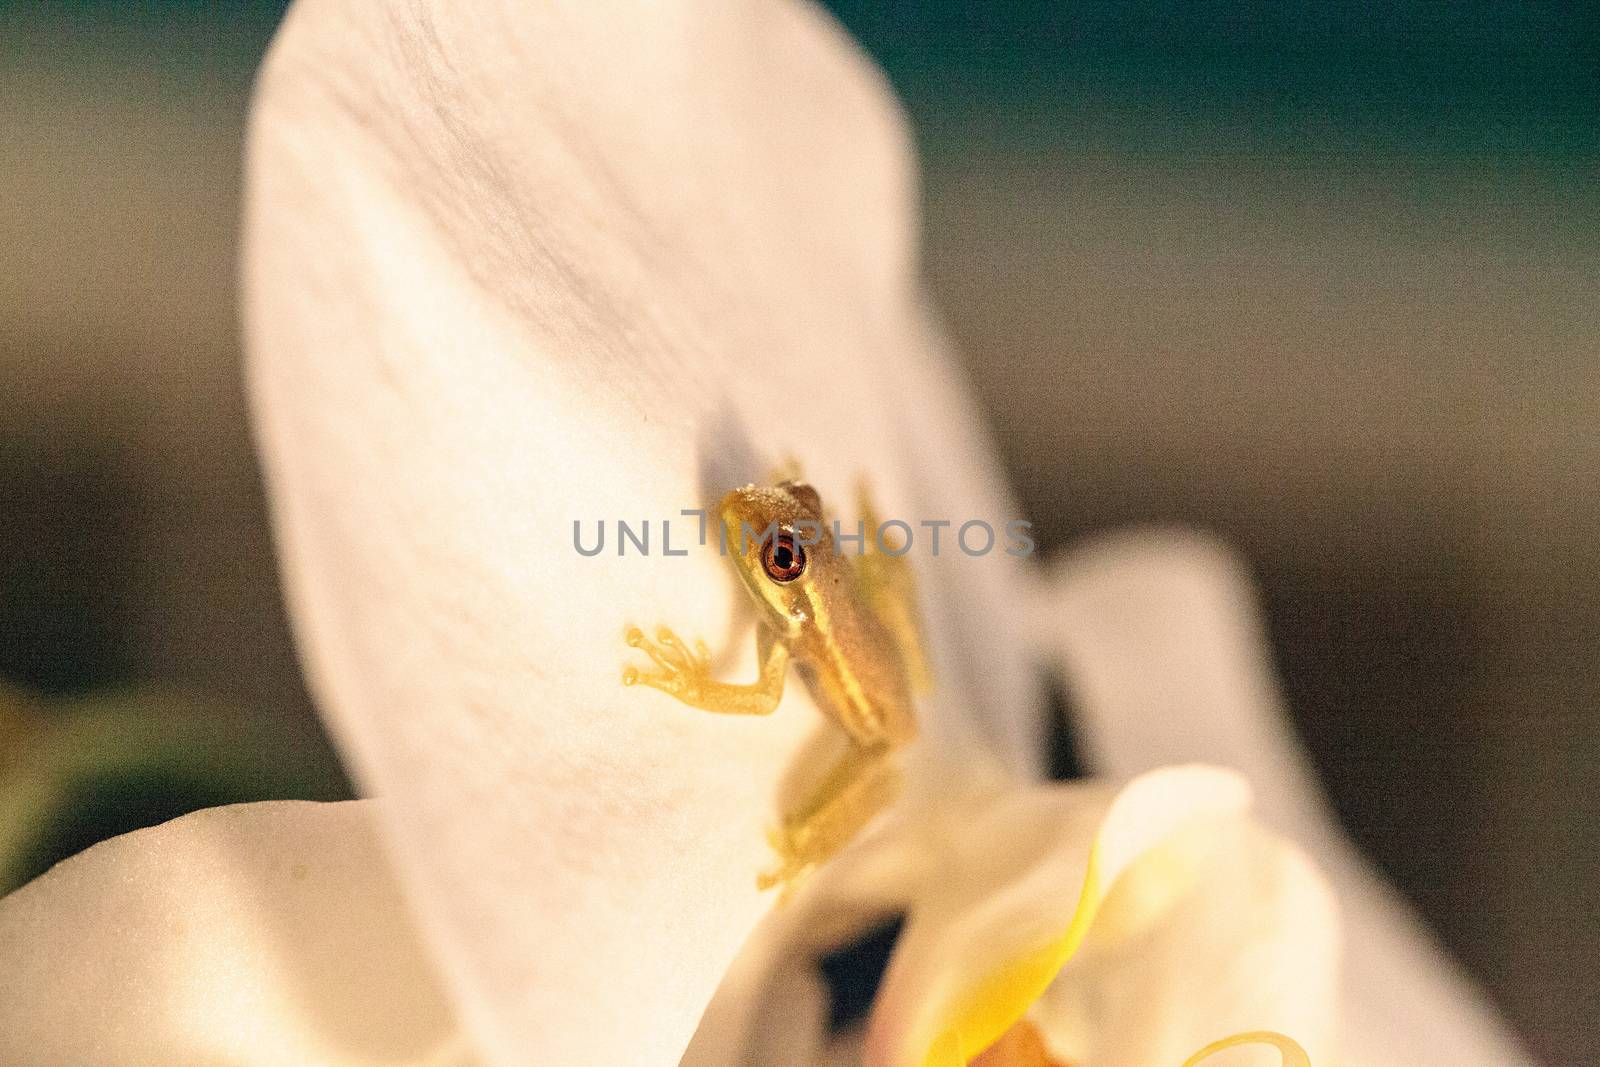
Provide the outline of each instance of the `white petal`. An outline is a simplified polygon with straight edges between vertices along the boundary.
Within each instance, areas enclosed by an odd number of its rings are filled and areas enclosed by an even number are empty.
[[[1244,815],[1249,792],[1236,775],[1206,767],[1175,767],[1141,776],[1118,792],[1083,784],[1015,790],[979,810],[963,804],[921,842],[932,857],[925,882],[916,888],[908,920],[875,1003],[868,1041],[868,1063],[883,1067],[921,1067],[925,1063],[965,1063],[1002,1035],[1043,992],[1061,966],[1072,958],[1095,921],[1098,906],[1126,869],[1176,836]]]
[[[896,812],[871,838],[835,859],[792,900],[768,915],[733,963],[703,1017],[680,1067],[786,1067],[819,1062],[829,1037],[827,991],[822,985],[819,964],[824,956],[868,932],[873,926],[901,915],[913,902],[919,885],[928,884],[933,851],[926,847],[926,809],[908,808]]]
[[[1078,956],[1069,962],[1030,1017],[1041,1027],[1053,1054],[1065,1062],[1110,1067],[1179,1066],[1212,1041],[1250,1031],[1273,1031],[1289,1037],[1305,1049],[1314,1065],[1335,1063],[1339,922],[1329,885],[1296,849],[1250,821],[1232,818],[1171,838],[1135,863],[1110,892]],[[1277,1054],[1258,1046],[1252,1050],[1262,1064],[1279,1065]],[[1242,1048],[1234,1062],[1255,1063]]]
[[[1375,874],[1345,837],[1316,788],[1308,761],[1289,731],[1272,675],[1249,581],[1237,561],[1210,540],[1175,533],[1121,536],[1079,553],[1060,566],[1052,594],[1040,604],[1036,630],[1058,653],[1077,699],[1085,748],[1094,769],[1121,776],[1173,761],[1200,760],[1237,768],[1254,784],[1263,818],[1299,842],[1329,874],[1345,917],[1342,1053],[1350,1064],[1406,1063],[1416,1067],[1528,1063],[1498,1016],[1441,951],[1393,890]]]
[[[876,76],[818,11],[793,4],[403,3],[303,0],[293,8],[262,74],[249,143],[244,291],[253,393],[292,608],[314,690],[364,785],[392,796],[399,861],[470,1025],[499,1062],[674,1063],[735,949],[767,906],[753,888],[776,781],[817,717],[797,684],[773,718],[739,721],[688,710],[656,692],[620,687],[623,624],[662,624],[737,649],[728,676],[753,676],[747,612],[724,562],[698,548],[685,558],[582,558],[573,548],[573,521],[654,520],[677,517],[793,453],[845,515],[855,477],[870,475],[885,514],[1005,520],[984,450],[972,460],[973,418],[938,357],[913,278],[911,172],[901,119]],[[1012,562],[1001,554],[928,568],[934,642],[952,668],[925,737],[1016,765],[1021,661],[1015,618],[986,620],[977,601],[1014,604]],[[976,663],[990,669],[1003,713],[962,687]],[[672,530],[680,550],[695,526],[682,520]]]
[[[451,1012],[377,840],[370,800],[332,804],[276,802],[215,808],[95,845],[0,901],[0,1063],[43,1066],[228,1064],[232,1067],[375,1067],[379,1065],[464,1065]]]

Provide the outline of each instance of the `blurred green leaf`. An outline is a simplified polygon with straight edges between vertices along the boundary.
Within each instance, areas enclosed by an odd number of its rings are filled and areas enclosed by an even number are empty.
[[[288,748],[236,709],[211,705],[188,695],[135,688],[45,704],[0,687],[0,894],[13,890],[65,858],[104,839],[209,806],[269,799],[343,799],[351,793],[341,774],[324,761]]]

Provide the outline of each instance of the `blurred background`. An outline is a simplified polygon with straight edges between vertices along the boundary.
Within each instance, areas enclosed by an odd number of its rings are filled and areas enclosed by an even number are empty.
[[[1179,522],[1220,532],[1254,567],[1295,721],[1346,824],[1550,1063],[1600,1064],[1600,788],[1600,485],[1600,13],[1579,4],[1380,3],[835,1],[833,10],[886,69],[910,111],[925,166],[926,267],[1045,551],[1059,553],[1090,532],[1132,522]],[[241,391],[233,286],[241,135],[252,74],[282,9],[280,3],[0,3],[0,892],[98,838],[224,800],[348,794],[298,677],[279,596]]]

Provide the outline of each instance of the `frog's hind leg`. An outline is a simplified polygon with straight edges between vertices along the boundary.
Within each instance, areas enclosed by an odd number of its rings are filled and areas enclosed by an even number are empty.
[[[866,530],[865,545],[853,568],[858,594],[892,638],[915,692],[923,695],[932,689],[932,674],[927,659],[921,626],[915,579],[908,556],[910,546],[900,545],[900,554],[887,553],[878,542],[881,519],[866,480],[857,485],[857,508]]]
[[[758,877],[759,889],[785,886],[785,894],[806,872],[835,855],[877,814],[897,798],[901,785],[899,769],[892,759],[890,746],[881,742],[864,745],[852,742],[848,749],[803,803],[785,816],[782,825],[768,836],[779,858],[778,866]]]

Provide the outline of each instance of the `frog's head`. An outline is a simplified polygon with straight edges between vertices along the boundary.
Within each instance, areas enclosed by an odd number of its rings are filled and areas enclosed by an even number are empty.
[[[831,540],[823,522],[821,503],[817,491],[806,482],[786,481],[774,486],[749,485],[729,491],[719,506],[727,552],[767,619],[786,632],[792,632],[809,619],[809,595],[816,567],[829,556]]]

